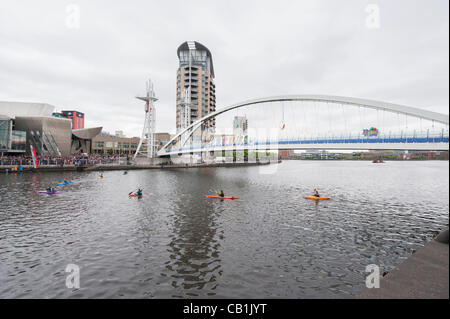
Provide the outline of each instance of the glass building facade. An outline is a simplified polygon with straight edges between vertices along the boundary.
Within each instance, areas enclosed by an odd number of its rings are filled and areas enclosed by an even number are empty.
[[[8,118],[2,118],[4,117],[0,118],[0,151],[6,151],[10,149],[11,145],[11,138],[12,124],[12,120]]]
[[[210,113],[215,111],[215,96],[214,71],[211,52],[203,45],[197,42],[189,41],[180,45],[177,51],[179,62],[179,67],[177,71],[176,122],[177,133],[187,125],[189,125]],[[207,129],[214,132],[215,124],[215,119],[211,119],[202,127],[202,131]],[[185,114],[185,95],[186,91],[190,97],[190,114]],[[185,123],[187,118],[190,123]]]
[[[17,153],[21,153],[26,152],[26,132],[14,130],[14,120],[4,117],[0,117],[0,152],[4,153],[8,153],[12,152]]]

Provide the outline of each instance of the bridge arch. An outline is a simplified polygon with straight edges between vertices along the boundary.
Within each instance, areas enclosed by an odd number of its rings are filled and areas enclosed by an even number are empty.
[[[164,155],[166,148],[172,144],[177,138],[190,131],[193,132],[203,123],[220,114],[239,108],[246,106],[274,102],[301,101],[309,101],[335,103],[341,105],[348,105],[357,106],[400,114],[428,120],[447,125],[449,124],[449,115],[408,106],[397,104],[373,100],[367,99],[349,97],[325,95],[282,95],[248,100],[225,107],[207,115],[193,123],[186,128],[175,135],[158,153],[158,155]]]

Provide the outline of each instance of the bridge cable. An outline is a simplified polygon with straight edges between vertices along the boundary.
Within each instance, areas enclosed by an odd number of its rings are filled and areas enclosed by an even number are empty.
[[[377,114],[377,119],[376,126],[378,126],[379,128],[380,124],[379,113],[379,109],[376,110]]]
[[[362,124],[361,113],[361,106],[358,106],[359,121],[360,123],[360,130],[363,130],[364,128]]]
[[[293,107],[291,102],[289,102],[290,110],[291,108],[292,118],[295,124],[295,131],[298,136],[298,124],[296,120],[296,116],[294,111],[294,107]]]
[[[328,135],[327,139],[329,140],[331,136],[329,135],[332,135],[332,131],[331,116],[331,112],[329,103],[327,101],[326,105],[327,103],[327,107],[328,113],[327,111],[328,119],[328,123],[329,129],[328,127],[328,132],[327,136]]]
[[[303,117],[303,129],[302,134],[304,135],[306,124],[306,113],[303,109],[302,111]],[[303,108],[303,103],[302,106]]]
[[[347,125],[347,120],[345,116],[345,111],[344,106],[345,105],[341,104],[340,105],[342,109],[342,113],[344,121],[344,132],[343,137],[346,137],[348,132]]]

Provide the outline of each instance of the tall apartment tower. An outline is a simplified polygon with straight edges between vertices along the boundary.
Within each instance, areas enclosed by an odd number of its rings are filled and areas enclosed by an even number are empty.
[[[214,70],[211,52],[203,45],[194,41],[188,41],[181,44],[178,48],[177,53],[179,60],[179,67],[177,71],[176,126],[178,132],[186,126],[195,122],[195,121],[216,110],[216,104],[214,78]],[[215,125],[215,119],[211,119],[202,126],[202,132],[206,130],[214,133]]]

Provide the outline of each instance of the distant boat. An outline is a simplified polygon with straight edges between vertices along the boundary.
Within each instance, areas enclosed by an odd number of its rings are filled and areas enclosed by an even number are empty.
[[[386,163],[381,159],[376,159],[371,162],[375,163]]]

